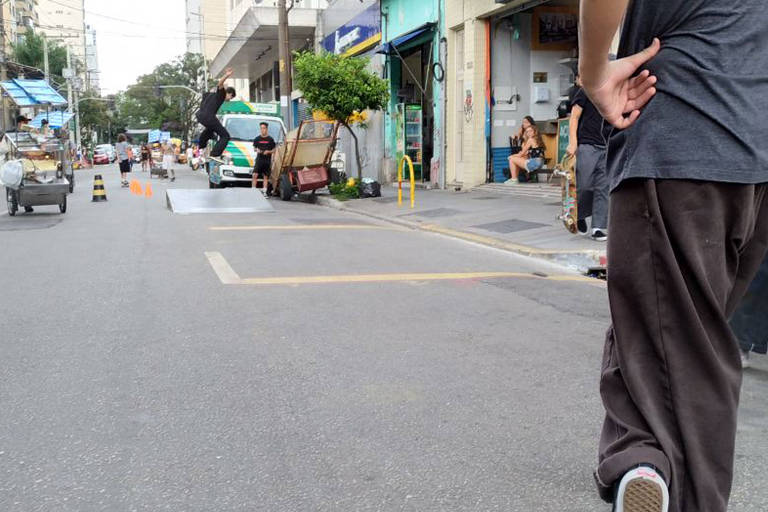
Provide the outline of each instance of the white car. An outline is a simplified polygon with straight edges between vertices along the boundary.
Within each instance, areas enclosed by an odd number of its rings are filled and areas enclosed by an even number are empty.
[[[95,152],[98,151],[105,153],[109,156],[110,163],[116,161],[116,152],[114,146],[110,144],[100,144],[94,147]]]

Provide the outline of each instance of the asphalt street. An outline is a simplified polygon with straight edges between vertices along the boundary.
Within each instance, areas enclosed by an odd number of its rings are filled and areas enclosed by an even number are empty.
[[[151,180],[152,198],[121,190],[115,166],[98,168],[105,178],[108,202],[91,203],[92,171],[78,171],[77,187],[64,216],[54,207],[38,207],[34,214],[0,215],[0,512],[57,511],[609,511],[596,497],[592,479],[602,412],[597,388],[603,339],[609,318],[604,284],[542,261],[300,202],[271,201],[274,213],[174,215],[165,207],[165,188],[205,188],[205,176],[179,166],[176,183],[166,183],[135,171],[144,189]],[[745,375],[737,450],[737,468],[731,511],[768,511],[768,409],[768,360],[759,357]]]

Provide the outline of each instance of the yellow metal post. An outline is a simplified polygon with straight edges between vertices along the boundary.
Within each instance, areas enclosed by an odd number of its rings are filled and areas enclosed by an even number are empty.
[[[400,160],[398,167],[398,206],[402,206],[402,182],[403,166],[406,161],[408,162],[410,177],[410,196],[411,208],[414,208],[415,204],[415,177],[413,165],[410,157],[406,155]]]

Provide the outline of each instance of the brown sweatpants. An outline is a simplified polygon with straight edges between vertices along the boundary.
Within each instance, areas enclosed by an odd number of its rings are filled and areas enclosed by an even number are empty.
[[[613,485],[625,472],[643,462],[655,465],[670,485],[670,512],[726,512],[731,487],[738,402],[742,375],[739,346],[727,322],[768,250],[768,185],[746,185],[680,180],[635,179],[624,182],[611,195],[608,259],[608,288],[613,325],[606,338],[600,388],[606,414],[599,447],[599,464],[595,477],[602,498],[611,502]]]

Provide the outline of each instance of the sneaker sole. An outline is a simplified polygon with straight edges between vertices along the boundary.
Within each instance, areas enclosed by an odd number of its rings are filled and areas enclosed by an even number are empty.
[[[654,482],[643,480],[636,480],[629,483],[626,488],[623,501],[623,512],[662,512],[663,508],[663,495],[660,486]]]

